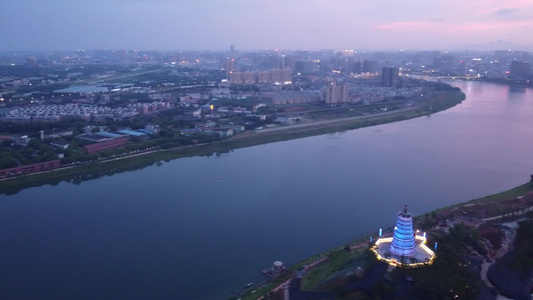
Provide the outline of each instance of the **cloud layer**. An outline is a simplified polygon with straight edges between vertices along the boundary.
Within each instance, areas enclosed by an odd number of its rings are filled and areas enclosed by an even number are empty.
[[[29,0],[3,0],[0,16],[0,26],[5,29],[0,39],[0,50],[69,49],[123,48],[152,49],[207,49],[214,50],[227,49],[231,43],[239,49],[304,48],[313,49],[332,48],[377,49],[426,49],[447,48],[466,43],[485,43],[496,40],[507,40],[520,44],[533,44],[533,1],[527,0],[494,1],[490,0],[454,0],[440,1],[414,0],[381,1],[323,0],[256,0],[105,0],[49,0],[45,1]]]

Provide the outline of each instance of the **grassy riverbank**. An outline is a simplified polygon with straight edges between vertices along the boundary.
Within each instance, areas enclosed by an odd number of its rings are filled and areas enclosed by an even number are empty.
[[[506,191],[439,209],[415,218],[415,229],[419,229],[428,217],[433,221],[428,231],[428,245],[433,245],[436,241],[440,245],[435,263],[430,267],[415,269],[395,269],[390,275],[390,280],[377,280],[375,285],[367,292],[352,291],[346,287],[363,279],[356,267],[370,270],[379,263],[369,249],[369,235],[347,245],[335,248],[307,259],[289,269],[300,270],[306,265],[327,257],[324,261],[308,271],[301,279],[300,292],[332,292],[340,297],[337,299],[388,299],[401,296],[409,298],[415,295],[419,298],[428,298],[432,295],[448,295],[450,287],[459,298],[471,298],[487,291],[479,274],[483,255],[489,260],[495,258],[489,253],[499,253],[501,245],[494,246],[487,242],[495,234],[485,229],[477,229],[481,223],[486,227],[494,226],[483,217],[490,217],[495,207],[501,217],[492,222],[511,221],[521,217],[531,216],[530,208],[533,203],[533,183],[527,183]],[[266,294],[277,285],[270,283],[249,294],[245,295],[242,299],[255,299]],[[532,263],[528,256],[532,247],[528,239],[522,239],[517,241],[528,246],[516,253],[518,256],[528,258],[529,266],[526,271],[530,270]],[[447,232],[437,225],[444,221],[451,221]],[[406,286],[404,281],[408,277],[413,278],[414,284]],[[275,294],[264,299],[278,299]],[[522,230],[527,233],[531,231],[531,226]],[[474,249],[478,254],[473,254]],[[523,236],[524,232],[519,231]]]

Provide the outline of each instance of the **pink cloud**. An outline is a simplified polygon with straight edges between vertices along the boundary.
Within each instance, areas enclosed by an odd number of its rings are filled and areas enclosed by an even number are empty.
[[[496,0],[498,1],[493,0],[491,1],[468,1],[466,4],[466,8],[473,13],[477,15],[491,15],[496,13],[499,11],[508,9],[511,10],[527,10],[533,8],[533,1],[529,0],[512,0],[506,1]]]

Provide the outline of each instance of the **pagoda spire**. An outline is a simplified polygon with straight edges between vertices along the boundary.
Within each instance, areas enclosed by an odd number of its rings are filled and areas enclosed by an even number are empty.
[[[393,239],[390,248],[391,253],[400,256],[411,256],[415,253],[416,247],[415,238],[415,234],[413,228],[412,214],[408,210],[407,205],[405,205],[402,211],[401,210],[398,214],[396,226],[394,232]]]

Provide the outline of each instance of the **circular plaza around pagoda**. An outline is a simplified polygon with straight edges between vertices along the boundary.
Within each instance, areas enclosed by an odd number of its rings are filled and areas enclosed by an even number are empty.
[[[434,252],[426,246],[427,239],[424,235],[417,235],[413,228],[412,216],[405,205],[403,210],[399,212],[394,232],[392,237],[379,238],[371,249],[376,255],[379,260],[386,262],[393,266],[411,268],[426,266],[431,265],[436,257]]]

